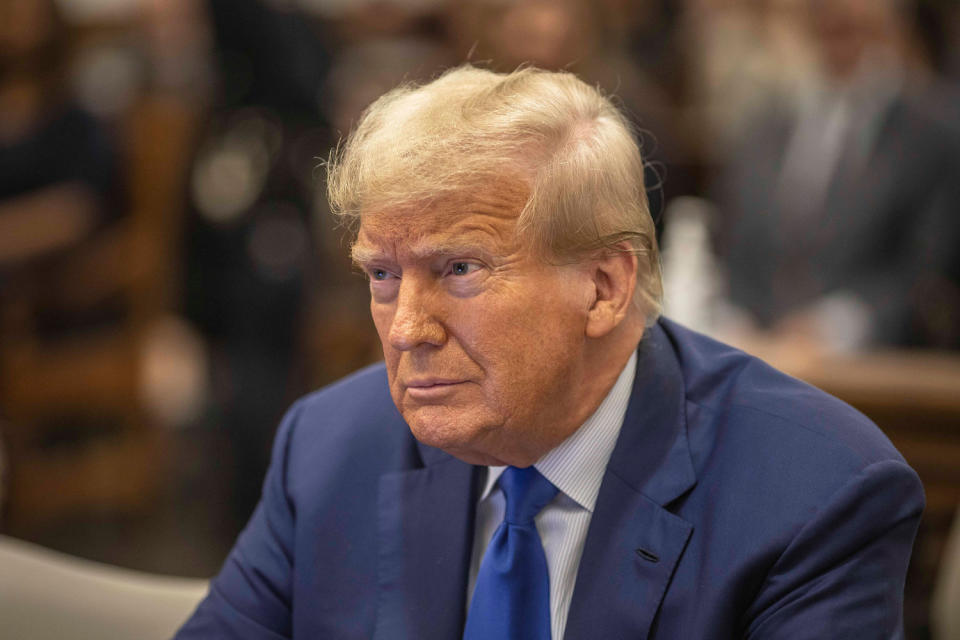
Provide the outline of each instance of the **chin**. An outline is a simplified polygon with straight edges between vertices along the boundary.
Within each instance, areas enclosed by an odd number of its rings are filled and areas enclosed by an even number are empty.
[[[496,427],[488,421],[480,420],[478,416],[445,407],[428,406],[404,411],[403,415],[415,438],[422,443],[442,450],[470,464],[498,464],[497,459],[487,453],[480,443]]]

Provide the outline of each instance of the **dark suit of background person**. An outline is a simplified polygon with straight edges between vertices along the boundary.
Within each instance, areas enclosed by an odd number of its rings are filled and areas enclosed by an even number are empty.
[[[799,188],[793,193],[784,193],[784,164],[797,123],[783,112],[773,112],[758,121],[733,161],[724,186],[723,205],[728,218],[721,250],[727,268],[731,301],[749,312],[762,327],[769,327],[833,294],[850,294],[866,305],[873,317],[864,340],[868,343],[957,347],[960,285],[950,274],[950,262],[956,258],[958,240],[957,212],[960,207],[960,135],[919,100],[898,92],[867,115],[854,111],[847,136],[819,197]]]
[[[731,302],[749,313],[761,329],[774,329],[789,318],[833,308],[847,311],[818,315],[827,337],[854,347],[875,344],[960,348],[960,223],[960,129],[939,106],[937,83],[918,81],[898,43],[908,29],[900,7],[885,0],[810,0],[809,31],[823,73],[793,104],[775,104],[755,115],[743,141],[734,152],[720,186],[720,202],[725,216],[720,225],[720,251],[727,269]]]
[[[638,349],[636,376],[626,419],[605,474],[585,545],[564,638],[572,639],[659,638],[901,638],[902,591],[910,546],[925,502],[920,481],[878,429],[854,409],[735,350],[662,319],[646,331]],[[476,501],[483,484],[484,467],[474,467],[416,441],[391,401],[383,365],[376,365],[298,402],[287,415],[277,438],[261,502],[200,607],[176,638],[300,638],[453,639],[462,635]]]

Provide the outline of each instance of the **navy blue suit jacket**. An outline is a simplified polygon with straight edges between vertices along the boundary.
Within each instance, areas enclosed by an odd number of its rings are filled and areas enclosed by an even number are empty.
[[[921,482],[882,433],[856,410],[741,353],[663,319],[641,341],[635,383],[622,431],[605,474],[585,544],[564,637],[570,640],[742,638],[900,638],[903,584],[912,542],[924,502]],[[224,638],[397,639],[426,640],[459,638],[462,632],[475,507],[482,471],[414,440],[390,398],[384,368],[378,364],[301,400],[291,409],[278,434],[262,500],[204,600],[177,637],[183,640]]]

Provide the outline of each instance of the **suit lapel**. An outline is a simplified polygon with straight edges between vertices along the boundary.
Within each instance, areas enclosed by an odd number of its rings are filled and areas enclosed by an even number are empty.
[[[692,532],[692,526],[613,477],[599,498],[580,565],[564,638],[568,640],[588,640],[594,638],[647,638],[652,624],[678,561]],[[603,523],[597,520],[601,513],[605,515]]]
[[[377,620],[374,639],[387,640],[460,637],[464,623],[466,591],[471,550],[477,476],[475,468],[435,449],[418,445],[425,464],[423,468],[388,474],[381,477],[379,489],[379,559]]]
[[[667,510],[667,506],[690,489],[696,481],[687,438],[684,404],[685,392],[681,371],[667,336],[659,324],[649,329],[638,349],[638,359],[634,387],[622,430],[606,471],[592,518],[578,572],[565,634],[566,640],[586,640],[592,638],[647,638],[676,566],[693,531],[692,525]]]

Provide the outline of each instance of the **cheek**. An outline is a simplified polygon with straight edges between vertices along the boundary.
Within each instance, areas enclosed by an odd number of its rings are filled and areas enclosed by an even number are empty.
[[[392,322],[393,314],[390,308],[371,299],[370,306],[371,316],[380,339],[383,344],[385,352],[388,347],[387,340]]]
[[[370,309],[372,318],[381,343],[382,350],[390,381],[392,385],[397,367],[399,358],[398,352],[390,346],[388,338],[392,324],[393,316],[392,309],[381,304],[371,301]]]
[[[544,299],[511,306],[510,310],[496,312],[501,320],[496,322],[486,322],[477,317],[472,327],[473,349],[504,398],[542,396],[541,387],[552,386],[558,378],[564,377],[582,346],[585,333],[585,321],[580,313],[566,303]],[[486,310],[480,315],[489,317],[493,315],[493,310]]]

